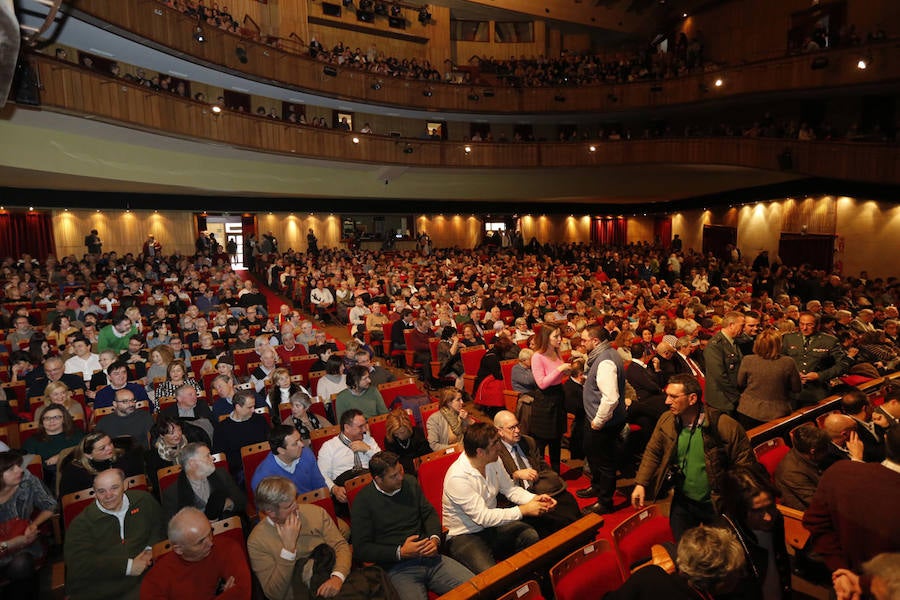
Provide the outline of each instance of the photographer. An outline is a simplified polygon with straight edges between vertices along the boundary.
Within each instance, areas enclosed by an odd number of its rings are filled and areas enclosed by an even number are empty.
[[[636,484],[631,499],[636,508],[642,507],[646,498],[652,500],[666,495],[670,489],[675,489],[670,511],[670,523],[676,543],[686,529],[702,524],[710,524],[721,511],[720,502],[721,478],[727,470],[737,466],[751,467],[756,463],[746,433],[734,419],[712,408],[703,406],[701,388],[696,378],[686,374],[679,374],[670,378],[666,390],[666,401],[669,411],[660,417],[648,443],[636,477]]]

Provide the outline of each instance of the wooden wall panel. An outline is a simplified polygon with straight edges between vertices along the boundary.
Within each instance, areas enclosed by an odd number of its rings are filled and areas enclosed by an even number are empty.
[[[424,215],[416,217],[416,233],[428,233],[435,247],[449,247],[472,248],[481,241],[483,229],[483,219],[472,215],[446,214],[438,215]]]
[[[194,251],[195,232],[191,213],[178,211],[123,210],[95,211],[78,209],[67,211],[52,210],[53,229],[58,256],[74,255],[80,257],[85,253],[84,238],[91,229],[97,229],[105,252],[116,251],[120,256],[128,253],[138,254],[148,234],[152,233],[161,244],[165,253],[178,252],[191,255]],[[127,196],[123,194],[123,203]]]

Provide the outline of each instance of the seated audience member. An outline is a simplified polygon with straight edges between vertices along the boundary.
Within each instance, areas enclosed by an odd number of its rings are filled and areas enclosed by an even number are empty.
[[[136,409],[136,401],[133,393],[127,389],[123,389],[116,392],[114,404],[114,412],[101,418],[95,428],[106,433],[113,439],[128,437],[134,447],[139,447],[145,449],[149,448],[149,432],[154,423],[149,411]]]
[[[531,362],[534,352],[531,348],[524,348],[519,351],[516,364],[511,369],[510,384],[513,391],[519,394],[516,411],[524,430],[528,431],[531,411],[531,405],[534,400],[534,395],[538,387],[531,369]]]
[[[351,512],[351,526],[354,556],[360,561],[374,562],[386,571],[400,598],[426,598],[429,591],[442,595],[473,577],[473,573],[451,558],[440,555],[440,520],[415,478],[406,474],[398,456],[390,451],[376,453],[369,462],[373,481],[359,492]]]
[[[111,350],[106,350],[99,353],[98,358],[101,370],[92,374],[88,387],[89,391],[85,393],[89,397],[93,398],[95,393],[99,387],[109,385],[108,368],[116,362],[117,354]]]
[[[671,600],[689,600],[723,598],[735,589],[745,568],[745,555],[739,541],[731,530],[700,525],[686,531],[678,542],[675,560],[676,571],[670,574],[657,565],[649,565],[634,572],[619,589],[606,595],[604,600],[623,600],[664,597]]]
[[[255,413],[254,401],[256,395],[250,390],[240,390],[233,395],[233,411],[226,417],[218,422],[215,426],[213,438],[213,448],[215,452],[223,452],[228,460],[230,471],[238,485],[244,485],[244,476],[240,450],[244,446],[266,441],[269,429],[268,423],[263,415]]]
[[[823,460],[823,471],[838,461],[846,460],[863,461],[864,447],[856,432],[856,423],[850,416],[834,413],[827,416],[824,421],[824,429],[831,439],[831,444],[829,448],[829,455]]]
[[[186,598],[215,598],[221,600],[251,600],[252,582],[246,556],[241,544],[226,536],[214,536],[210,520],[202,511],[192,507],[184,507],[168,523],[168,539],[172,546],[171,551],[157,559],[141,584],[141,598],[179,600]]]
[[[112,407],[116,398],[117,392],[121,390],[127,390],[131,392],[133,397],[136,401],[150,401],[145,389],[142,385],[128,381],[128,367],[126,363],[118,361],[109,366],[108,371],[109,385],[96,392],[93,408],[95,410],[102,408]]]
[[[438,392],[439,404],[439,410],[431,415],[426,422],[427,440],[432,451],[438,451],[461,442],[469,424],[468,413],[463,407],[463,401],[462,392],[455,387],[445,387]]]
[[[293,330],[288,327],[282,327],[281,340],[281,344],[275,348],[278,355],[283,366],[289,366],[291,363],[290,358],[308,355],[307,349],[302,345],[297,343]]]
[[[24,403],[19,408],[20,412],[27,413],[31,413],[31,409],[28,399],[35,397],[43,396],[47,387],[50,383],[59,381],[66,385],[71,391],[84,390],[84,382],[82,378],[74,374],[66,374],[64,371],[64,362],[60,357],[52,356],[43,361],[43,374],[35,376],[30,383],[26,381],[27,388],[26,393],[27,397]]]
[[[270,378],[276,369],[277,355],[275,349],[267,345],[261,349],[259,357],[260,364],[252,372],[250,376],[250,382],[257,394],[263,394],[266,380]]]
[[[150,431],[150,447],[145,457],[148,479],[152,483],[154,491],[159,489],[155,479],[159,470],[177,464],[178,454],[188,443],[197,442],[209,445],[210,439],[203,430],[172,416],[160,414]]]
[[[142,580],[152,563],[151,546],[164,539],[162,511],[158,503],[149,493],[138,490],[127,490],[125,475],[119,468],[102,470],[94,476],[92,486],[97,500],[85,508],[71,523],[66,533],[64,552],[66,568],[66,594],[73,600],[135,600],[139,599]]]
[[[247,547],[252,570],[258,579],[266,597],[272,600],[293,600],[298,598],[337,597],[351,573],[352,557],[350,547],[329,515],[320,507],[314,504],[296,504],[297,490],[289,479],[282,477],[267,477],[259,482],[255,492],[255,500],[262,518],[249,536]]]
[[[299,495],[327,486],[325,480],[320,472],[313,452],[303,444],[300,433],[290,425],[278,425],[273,428],[268,437],[271,452],[260,464],[255,471],[252,478],[251,489],[255,489],[261,480],[270,476],[278,476],[290,479],[296,488]]]
[[[204,443],[190,443],[181,448],[178,454],[178,464],[183,468],[176,481],[161,493],[163,509],[166,517],[170,518],[181,509],[188,506],[201,510],[211,520],[216,521],[242,514],[246,506],[246,495],[235,483],[229,473],[222,469],[217,469],[209,449]]]
[[[321,402],[331,402],[332,395],[337,395],[347,390],[347,381],[344,373],[345,369],[344,364],[339,356],[330,356],[325,365],[325,375],[320,378],[317,383],[316,394]]]
[[[341,433],[323,444],[319,451],[317,461],[319,469],[326,482],[326,486],[338,502],[347,504],[347,496],[344,484],[347,480],[367,472],[369,459],[381,449],[368,433],[367,420],[360,410],[352,408],[342,413],[340,417]]]
[[[842,413],[852,418],[856,423],[856,432],[863,445],[863,461],[868,462],[881,462],[884,458],[884,442],[883,438],[885,429],[872,422],[873,408],[866,394],[858,389],[854,389],[842,395],[840,409]]]
[[[123,313],[113,317],[112,323],[103,327],[99,332],[97,350],[101,352],[107,349],[114,350],[118,355],[127,351],[131,337],[139,333],[138,329],[132,322],[130,318]]]
[[[327,340],[326,332],[322,330],[316,330],[314,334],[314,339],[312,343],[309,347],[309,354],[318,356],[317,362],[312,365],[311,371],[323,370],[328,360],[338,349],[336,343]]]
[[[462,345],[456,328],[449,325],[442,328],[440,334],[440,338],[437,348],[437,357],[440,364],[438,374],[438,379],[451,378],[454,380],[454,385],[459,389],[463,389],[464,383],[463,377],[464,371],[460,351]]]
[[[156,388],[155,380],[168,378],[168,366],[174,361],[174,356],[171,349],[168,345],[164,344],[156,347],[149,351],[146,371],[142,376],[138,371],[138,377],[146,380],[146,388],[149,395],[154,395]]]
[[[285,368],[281,367],[274,370],[270,376],[272,384],[266,400],[271,412],[274,422],[280,423],[279,405],[290,402],[290,398],[296,393],[301,392],[301,387],[299,383],[292,382],[290,372]]]
[[[117,469],[123,471],[125,478],[144,473],[142,460],[138,452],[126,452],[115,447],[109,435],[101,431],[92,431],[84,436],[76,450],[70,454],[59,468],[59,474],[58,483],[59,497],[91,487],[95,474],[108,469]]]
[[[876,556],[862,565],[862,570],[865,577],[861,577],[852,571],[845,569],[839,569],[834,573],[833,584],[837,600],[853,600],[870,595],[875,600],[896,600],[900,595],[900,571],[896,568],[900,561],[900,553],[883,553]]]
[[[421,429],[410,422],[410,416],[406,411],[399,407],[388,413],[385,424],[385,438],[384,442],[385,450],[392,452],[398,456],[403,469],[411,474],[415,474],[414,459],[431,452],[431,448]]]
[[[84,381],[85,386],[89,384],[94,372],[102,368],[99,359],[99,355],[92,352],[90,342],[84,336],[76,335],[72,344],[74,355],[68,358],[65,362],[65,372],[68,374],[75,374],[80,373]]]
[[[514,484],[499,459],[500,438],[495,427],[488,423],[479,422],[470,426],[463,437],[464,451],[450,467],[444,479],[442,505],[444,526],[448,528],[447,541],[448,554],[477,574],[484,571],[505,558],[537,542],[539,538],[537,531],[521,519],[543,515],[555,508],[556,502],[549,494],[536,495]],[[508,508],[497,508],[498,492],[515,505]]]
[[[55,404],[50,404],[38,410],[36,420],[38,432],[24,442],[23,449],[30,454],[35,454],[41,457],[44,474],[44,481],[51,490],[56,489],[56,477],[61,451],[77,446],[84,436],[81,430],[75,426],[71,416],[63,405]]]
[[[823,471],[822,465],[829,453],[830,438],[827,433],[810,422],[792,431],[793,447],[777,466],[774,476],[774,482],[780,493],[780,503],[796,510],[805,511],[817,487]]]
[[[158,385],[155,390],[155,396],[157,407],[159,398],[170,397],[175,395],[176,390],[185,385],[188,385],[194,388],[199,395],[203,390],[202,384],[193,378],[187,376],[187,370],[186,363],[181,360],[176,359],[169,363],[166,372],[166,380]]]
[[[731,529],[741,543],[749,569],[739,585],[744,597],[772,600],[791,597],[791,562],[786,550],[783,517],[775,506],[776,492],[769,482],[768,474],[761,468],[736,467],[727,471],[722,482],[722,499],[723,515],[718,525]]]
[[[178,388],[175,392],[176,402],[167,406],[161,410],[158,418],[164,415],[187,423],[201,430],[211,441],[213,432],[213,416],[208,404],[204,401],[200,401],[196,389],[188,383]],[[191,441],[206,441],[202,437]]]
[[[128,364],[133,373],[135,379],[147,379],[149,357],[147,352],[144,349],[144,344],[142,336],[139,333],[130,337],[126,351],[119,356],[118,360]],[[164,369],[159,369],[157,373],[164,375]]]
[[[56,513],[57,503],[41,482],[23,467],[23,457],[17,452],[3,451],[0,455],[0,574],[6,581],[3,591],[4,597],[17,599],[38,598],[40,587],[36,562],[46,554],[46,547],[40,539],[39,527]]]
[[[347,369],[346,378],[347,388],[339,393],[335,401],[335,415],[341,415],[349,409],[357,409],[367,418],[387,413],[388,409],[378,389],[371,384],[371,378],[366,368],[357,365]]]
[[[581,518],[581,511],[575,498],[567,489],[566,485],[558,473],[554,472],[538,453],[536,444],[530,436],[521,434],[518,420],[512,412],[504,410],[497,413],[494,418],[494,424],[499,434],[502,444],[498,449],[500,461],[516,485],[537,494],[546,494],[554,498],[557,504],[554,509],[536,517],[525,517],[523,521],[534,527],[544,538]]]
[[[71,390],[62,381],[56,381],[48,384],[45,390],[42,404],[37,406],[32,405],[31,409],[35,410],[37,415],[41,409],[53,404],[57,404],[63,407],[68,411],[72,418],[80,418],[83,422],[85,419],[84,407],[77,401],[73,399]],[[37,416],[35,416],[35,423],[37,423]]]
[[[900,427],[892,426],[887,432],[885,438],[886,460],[882,463],[865,463],[857,461],[839,461],[826,470],[804,515],[803,524],[811,533],[809,551],[819,554],[829,570],[848,569],[858,573],[864,562],[882,552],[895,552],[900,550],[900,519],[894,518],[900,498]]]
[[[292,394],[290,399],[291,407],[291,414],[285,422],[285,424],[293,424],[294,427],[300,434],[304,444],[309,444],[311,431],[331,426],[332,424],[328,419],[309,410],[312,402],[308,394],[302,391]]]
[[[224,415],[230,414],[233,409],[233,399],[237,392],[235,386],[233,379],[227,375],[219,374],[212,381],[212,387],[219,397],[214,403],[212,407],[212,415],[214,420],[219,419]],[[254,408],[261,408],[266,406],[265,400],[261,398],[257,398],[255,394],[251,393],[254,403]]]

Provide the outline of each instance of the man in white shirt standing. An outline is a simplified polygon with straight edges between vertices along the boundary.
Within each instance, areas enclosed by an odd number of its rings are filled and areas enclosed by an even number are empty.
[[[67,359],[65,365],[65,373],[69,374],[74,373],[81,373],[86,385],[90,382],[94,372],[102,369],[99,359],[99,355],[92,352],[90,343],[84,336],[79,334],[73,339],[72,346],[74,350],[74,355]]]
[[[477,574],[482,572],[509,556],[537,542],[540,537],[535,529],[522,521],[523,517],[534,517],[545,514],[556,506],[556,501],[547,494],[536,495],[515,484],[499,459],[500,436],[491,423],[477,423],[470,426],[465,434],[463,442],[465,452],[451,465],[445,477],[442,501],[443,525],[448,528],[447,543],[448,554]],[[499,492],[515,505],[509,508],[497,508],[496,499]]]

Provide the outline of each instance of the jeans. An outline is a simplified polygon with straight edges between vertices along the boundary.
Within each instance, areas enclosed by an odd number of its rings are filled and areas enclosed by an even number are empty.
[[[441,596],[475,576],[471,571],[455,560],[447,556],[437,555],[437,556],[403,560],[389,569],[387,573],[400,598],[404,600],[427,600],[429,590]]]
[[[533,527],[521,521],[516,521],[499,526],[488,528],[475,533],[465,534],[454,537],[447,541],[448,554],[476,574],[480,573],[495,565],[498,560],[502,560],[521,550],[530,546],[539,540],[539,535]]]

